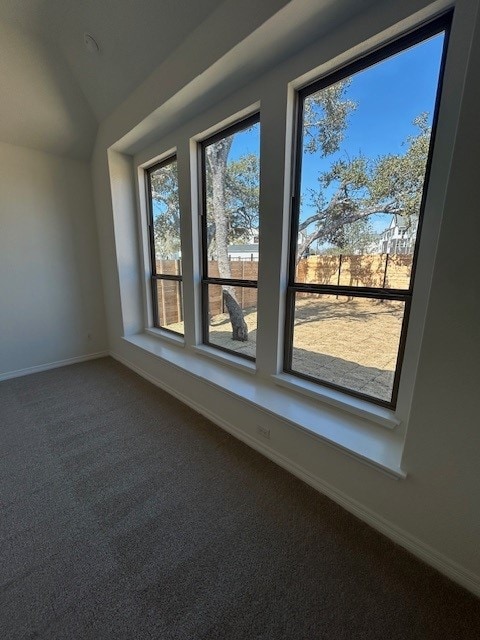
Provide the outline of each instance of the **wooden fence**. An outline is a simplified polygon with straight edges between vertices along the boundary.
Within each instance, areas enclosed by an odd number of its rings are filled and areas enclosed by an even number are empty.
[[[366,255],[312,256],[300,261],[297,268],[297,282],[352,286],[379,287],[393,289],[405,289],[409,286],[412,264],[412,255],[394,254],[368,254]]]
[[[157,292],[159,321],[162,326],[167,326],[183,321],[182,286],[176,281],[159,279],[157,283]],[[247,261],[233,260],[229,263],[232,278],[245,280],[258,280],[258,261],[254,260]],[[257,288],[241,287],[234,287],[235,296],[242,309],[257,307]],[[221,285],[209,285],[209,310],[212,317],[226,312],[223,301]],[[157,273],[167,275],[179,275],[181,271],[181,264],[179,260],[157,260]],[[219,277],[217,261],[208,261],[208,276],[213,277]]]
[[[412,264],[412,255],[388,254],[366,255],[310,256],[300,261],[297,267],[297,282],[337,285],[374,287],[405,289],[409,286]],[[157,284],[160,323],[165,327],[183,320],[182,287],[177,281],[159,280]],[[258,261],[231,260],[230,267],[232,279],[258,280]],[[209,285],[209,305],[210,315],[214,316],[226,312],[223,303],[222,289],[220,285]],[[256,288],[236,287],[234,289],[237,300],[242,309],[255,308],[257,304],[257,292]],[[180,261],[176,260],[157,261],[157,273],[180,275]],[[208,276],[219,277],[217,261],[208,261]]]

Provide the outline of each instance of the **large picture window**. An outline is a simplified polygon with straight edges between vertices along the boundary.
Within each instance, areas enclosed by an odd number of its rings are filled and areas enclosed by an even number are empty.
[[[202,223],[203,274],[202,281],[203,321],[203,340],[206,344],[254,361],[256,354],[257,280],[258,276],[259,241],[259,179],[260,129],[259,118],[257,114],[217,134],[201,143]]]
[[[297,141],[291,239],[284,366],[286,372],[333,387],[389,407],[395,407],[413,287],[417,255],[449,24],[449,17],[444,17],[300,91],[298,97]]]
[[[180,238],[180,216],[178,194],[177,158],[173,156],[147,169],[148,222],[151,264],[151,283],[153,318],[154,327],[164,329],[182,335],[184,334],[181,243]]]

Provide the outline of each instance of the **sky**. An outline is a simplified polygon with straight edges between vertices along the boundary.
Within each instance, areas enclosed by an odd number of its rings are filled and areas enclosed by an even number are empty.
[[[318,188],[318,175],[329,169],[333,162],[343,157],[354,157],[361,153],[368,158],[373,158],[386,154],[403,154],[406,149],[405,143],[408,137],[418,132],[412,121],[423,112],[427,112],[431,123],[434,109],[444,36],[439,34],[419,44],[353,75],[345,97],[356,102],[357,108],[349,117],[344,139],[338,152],[323,159],[319,154],[304,153],[302,160],[302,209],[300,213],[301,220],[315,211],[309,204],[308,189]],[[256,124],[248,129],[235,133],[228,161],[233,161],[244,155],[260,153],[260,125]],[[388,227],[392,216],[379,215],[371,218],[374,231],[379,232]],[[155,202],[154,213],[160,213],[161,207]]]
[[[344,139],[338,152],[326,158],[304,152],[302,162],[302,194],[307,194],[309,188],[317,188],[317,174],[329,169],[333,161],[343,158],[357,156],[361,153],[368,158],[374,158],[386,154],[403,154],[406,149],[405,143],[408,137],[417,133],[418,129],[413,124],[413,120],[423,112],[428,112],[431,125],[434,110],[436,94],[444,36],[440,34],[360,72],[351,77],[351,83],[345,96],[357,104],[356,110],[350,115]],[[390,216],[376,216],[371,220],[374,230],[378,232],[387,227],[390,221]],[[313,211],[308,205],[308,195],[305,195],[301,218],[310,215]]]
[[[430,124],[433,116],[444,36],[440,34],[352,76],[346,97],[357,103],[357,109],[349,117],[346,133],[339,152],[323,159],[318,155],[304,153],[302,163],[302,193],[318,186],[317,178],[320,172],[327,170],[333,161],[346,156],[353,157],[361,153],[372,158],[389,153],[405,153],[405,140],[419,131],[413,124],[414,117],[428,111]],[[245,153],[259,153],[258,127],[253,130],[236,133],[229,159],[235,160]],[[376,232],[381,231],[389,225],[390,217],[378,216],[371,221]],[[306,196],[300,219],[312,213]]]

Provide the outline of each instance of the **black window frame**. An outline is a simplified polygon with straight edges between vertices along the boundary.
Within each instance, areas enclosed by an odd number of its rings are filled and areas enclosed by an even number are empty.
[[[160,324],[159,306],[157,284],[161,280],[175,281],[179,283],[179,288],[180,304],[182,312],[182,320],[184,315],[183,310],[183,267],[181,273],[177,275],[171,274],[158,273],[157,270],[155,247],[153,209],[151,176],[155,171],[175,162],[177,164],[177,155],[173,154],[149,167],[145,171],[145,179],[147,210],[147,219],[150,259],[150,284],[152,307],[153,327],[165,331],[178,336],[184,337],[184,333],[173,330]]]
[[[213,348],[239,357],[254,362],[256,361],[256,357],[230,349],[214,343],[209,340],[209,299],[208,286],[213,285],[252,288],[258,290],[258,280],[229,279],[217,277],[209,277],[208,272],[208,261],[207,204],[206,172],[205,151],[206,147],[224,138],[232,135],[260,122],[260,112],[258,111],[250,115],[221,130],[201,141],[198,146],[199,161],[198,165],[200,174],[198,182],[200,187],[201,219],[201,260],[202,274],[201,279],[202,335],[202,343]]]
[[[283,371],[295,376],[390,409],[395,409],[397,403],[401,371],[404,356],[420,241],[437,127],[438,114],[443,86],[445,64],[453,14],[453,10],[449,10],[433,20],[402,35],[392,41],[313,82],[297,91],[294,136],[292,172],[293,185],[291,203],[288,279],[286,294],[285,332],[283,362]],[[326,285],[314,283],[296,283],[295,278],[298,229],[299,225],[303,144],[303,106],[306,98],[319,91],[387,59],[440,33],[445,33],[441,57],[436,95],[433,113],[431,134],[422,193],[417,232],[412,262],[410,281],[408,289],[389,289],[382,287],[359,287],[344,285]],[[391,397],[388,401],[294,370],[292,366],[296,293],[303,293],[333,295],[345,295],[349,297],[399,301],[404,302],[404,312]]]

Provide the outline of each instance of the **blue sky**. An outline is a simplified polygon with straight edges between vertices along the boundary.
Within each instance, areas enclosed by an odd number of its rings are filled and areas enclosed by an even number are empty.
[[[327,158],[322,158],[318,155],[304,154],[302,165],[302,192],[318,186],[317,178],[320,172],[327,170],[333,161],[346,155],[353,157],[361,153],[372,158],[389,153],[404,153],[406,138],[418,131],[411,121],[423,112],[429,112],[430,122],[433,114],[444,36],[439,34],[395,56],[355,74],[348,89],[347,97],[357,102],[357,109],[349,118],[347,130],[339,152]],[[258,127],[254,130],[236,133],[229,159],[235,159],[244,154],[259,152]],[[384,215],[371,222],[377,231],[386,227],[389,221]],[[305,204],[301,217],[312,214],[312,210]],[[308,195],[303,201],[308,203]]]
[[[257,124],[246,130],[235,133],[234,138],[229,155],[229,160],[235,160],[244,155],[255,154],[259,155],[260,151],[260,125]]]
[[[431,123],[434,109],[444,36],[440,34],[360,72],[352,76],[346,96],[357,104],[356,110],[350,115],[344,139],[338,152],[327,158],[304,153],[302,163],[302,194],[306,194],[309,188],[316,188],[318,174],[329,169],[333,161],[343,157],[355,157],[361,153],[368,158],[374,158],[386,154],[400,154],[405,152],[405,142],[409,136],[417,134],[418,130],[413,124],[413,120],[423,112],[427,112]],[[391,217],[379,215],[369,219],[374,229],[377,233],[387,227]],[[308,195],[304,196],[301,217],[305,217],[314,212],[308,205]]]
[[[304,153],[302,161],[302,194],[307,194],[309,188],[318,188],[318,175],[329,168],[334,161],[342,157],[354,157],[361,153],[370,159],[389,153],[405,153],[405,140],[418,131],[412,122],[420,113],[427,112],[431,121],[433,115],[444,36],[440,34],[352,76],[346,96],[357,104],[357,108],[349,117],[344,139],[338,152],[325,158],[317,154]],[[248,130],[235,133],[229,156],[230,161],[245,155],[260,153],[260,125],[256,124]],[[376,232],[388,227],[390,216],[376,216],[370,220]],[[304,195],[301,219],[312,214],[314,210],[308,205],[309,197]],[[158,212],[161,208],[156,204],[153,211]]]
[[[417,130],[412,123],[413,119],[424,111],[428,112],[431,120],[433,113],[443,40],[443,36],[439,35],[410,49],[360,72],[353,76],[346,96],[358,104],[356,111],[351,114],[342,147],[337,157],[346,153],[357,155],[360,151],[369,158],[388,153],[401,153],[404,149],[402,142]],[[311,171],[316,174],[318,167],[330,164],[330,158],[323,163],[313,156],[306,155],[303,162],[303,172]]]

